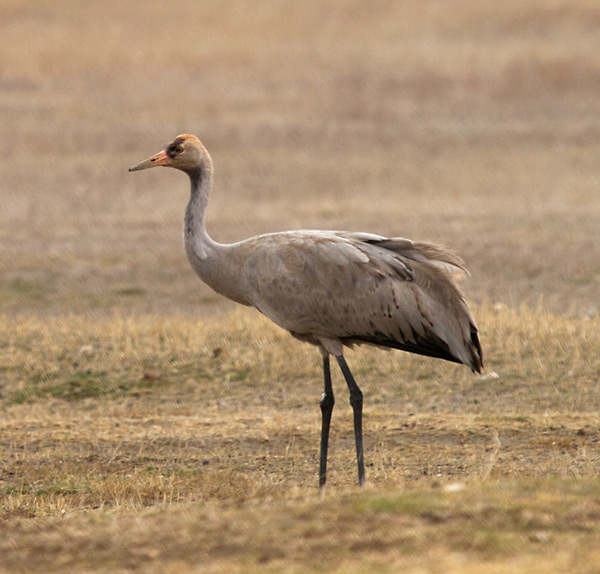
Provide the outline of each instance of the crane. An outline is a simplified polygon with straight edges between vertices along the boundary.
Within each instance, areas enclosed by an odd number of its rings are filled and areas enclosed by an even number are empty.
[[[364,344],[396,349],[467,365],[475,372],[481,372],[483,363],[478,329],[465,300],[453,278],[457,271],[466,271],[462,260],[451,252],[435,244],[360,232],[301,230],[264,234],[231,244],[216,243],[206,232],[205,215],[213,181],[213,163],[207,150],[195,135],[183,134],[178,136],[159,153],[131,167],[128,171],[138,171],[157,166],[176,168],[186,173],[191,181],[191,192],[184,219],[184,244],[187,257],[194,271],[212,289],[238,303],[255,308],[299,340],[315,345],[321,353],[324,377],[324,389],[320,403],[321,427],[319,485],[322,489],[326,483],[330,423],[335,400],[331,381],[330,356],[335,356],[347,384],[352,408],[359,486],[365,483],[362,419],[363,395],[352,374],[343,354],[344,348]]]

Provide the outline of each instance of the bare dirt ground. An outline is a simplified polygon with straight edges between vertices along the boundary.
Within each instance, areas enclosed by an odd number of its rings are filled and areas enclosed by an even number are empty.
[[[597,572],[600,542],[599,420],[600,176],[600,8],[595,1],[502,2],[302,3],[201,2],[170,5],[153,1],[103,4],[7,0],[0,13],[0,571],[13,572],[337,572]],[[460,252],[473,275],[463,284],[480,325],[487,364],[483,378],[443,362],[363,348],[347,357],[365,394],[367,489],[356,489],[351,418],[345,390],[336,372],[329,490],[322,499],[316,492],[321,377],[319,356],[249,310],[237,310],[198,281],[184,257],[180,231],[188,184],[183,175],[164,169],[134,176],[126,170],[181,132],[195,132],[212,152],[217,181],[208,215],[208,229],[217,240],[232,241],[257,233],[293,228],[349,229],[438,241]]]

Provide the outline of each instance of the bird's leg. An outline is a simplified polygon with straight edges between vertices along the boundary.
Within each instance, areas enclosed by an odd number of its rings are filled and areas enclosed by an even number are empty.
[[[329,355],[323,355],[323,361],[324,383],[324,391],[320,402],[320,406],[322,413],[322,425],[321,434],[320,457],[319,484],[320,489],[324,488],[326,482],[328,445],[330,425],[332,413],[335,401],[333,392],[331,379]]]
[[[363,487],[365,480],[364,458],[362,429],[362,417],[363,395],[360,389],[355,381],[345,360],[342,354],[337,359],[344,376],[350,392],[350,403],[353,409],[354,419],[354,426],[356,449],[358,469],[358,475],[359,485]]]

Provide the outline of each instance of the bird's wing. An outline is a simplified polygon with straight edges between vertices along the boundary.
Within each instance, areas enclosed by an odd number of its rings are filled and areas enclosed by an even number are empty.
[[[389,239],[375,235],[338,232],[290,232],[263,236],[244,242],[244,275],[252,294],[252,304],[279,325],[297,335],[317,341],[319,337],[341,340],[346,343],[365,342],[463,362],[473,366],[472,352],[465,349],[472,343],[475,324],[458,289],[447,272],[437,265],[436,261],[452,266],[461,266],[462,262],[443,250],[429,244],[420,244],[399,238]]]

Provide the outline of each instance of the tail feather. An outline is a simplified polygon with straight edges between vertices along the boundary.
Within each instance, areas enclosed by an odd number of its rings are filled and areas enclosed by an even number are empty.
[[[371,239],[364,242],[390,250],[400,255],[419,262],[428,262],[443,269],[447,267],[461,271],[468,275],[469,273],[462,258],[452,251],[444,247],[433,243],[420,241],[413,241],[402,238],[382,238],[378,239]]]

